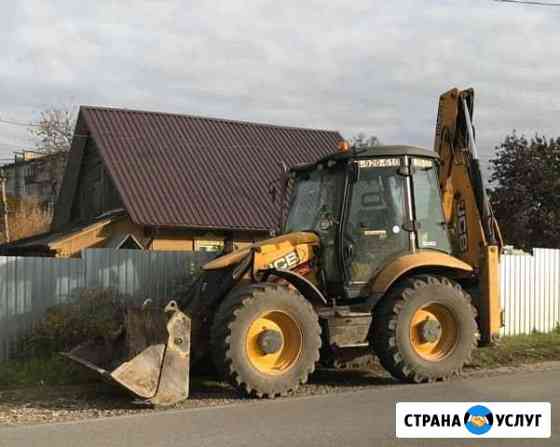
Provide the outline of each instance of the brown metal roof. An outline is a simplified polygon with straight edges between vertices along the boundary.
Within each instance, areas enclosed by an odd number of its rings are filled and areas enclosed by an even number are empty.
[[[252,123],[184,115],[82,106],[80,115],[96,143],[104,163],[132,220],[136,223],[151,226],[265,230],[276,226],[278,217],[277,204],[271,203],[268,183],[280,175],[282,161],[289,166],[313,161],[337,150],[337,144],[341,137],[338,132]]]

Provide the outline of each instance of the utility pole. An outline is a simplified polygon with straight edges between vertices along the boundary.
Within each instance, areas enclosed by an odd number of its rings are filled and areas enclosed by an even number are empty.
[[[4,170],[0,170],[1,197],[2,195],[2,208],[4,223],[5,242],[7,243],[10,242],[9,222],[8,211],[9,213],[8,207],[6,191],[6,187],[7,177],[5,174]]]

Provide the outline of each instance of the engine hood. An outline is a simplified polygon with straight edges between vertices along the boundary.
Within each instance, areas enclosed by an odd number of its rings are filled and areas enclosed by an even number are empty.
[[[295,232],[282,235],[272,238],[260,241],[242,249],[236,250],[228,254],[215,259],[202,266],[204,271],[221,269],[239,262],[253,251],[259,254],[263,254],[263,261],[256,264],[262,264],[265,260],[272,259],[276,256],[280,257],[284,253],[288,253],[292,251],[297,250],[298,246],[302,246],[319,245],[319,238],[316,234],[309,232]]]

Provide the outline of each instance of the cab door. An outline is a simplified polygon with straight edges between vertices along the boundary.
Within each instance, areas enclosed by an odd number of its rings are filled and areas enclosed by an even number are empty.
[[[417,230],[417,244],[419,249],[429,249],[441,251],[450,254],[451,248],[447,226],[443,214],[442,202],[436,162],[433,160],[421,158],[412,158],[412,193],[414,208],[415,226]]]
[[[382,268],[391,259],[410,250],[410,233],[404,229],[408,221],[407,192],[409,188],[407,177],[400,174],[399,169],[405,162],[404,157],[366,159],[356,161],[359,172],[350,189],[349,200],[343,226],[343,257],[348,286],[367,284],[376,272]]]

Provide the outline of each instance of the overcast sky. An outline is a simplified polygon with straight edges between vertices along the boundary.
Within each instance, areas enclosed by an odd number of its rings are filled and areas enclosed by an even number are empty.
[[[522,6],[485,0],[281,1],[91,1],[3,1],[0,18],[1,63],[0,76],[0,118],[27,122],[36,119],[40,110],[51,105],[84,104],[138,108],[299,126],[336,129],[347,137],[360,132],[377,135],[383,143],[405,143],[431,147],[438,95],[452,86],[475,88],[477,96],[475,116],[483,162],[511,129],[530,134],[560,136],[560,7]],[[0,124],[0,158],[4,158],[20,146],[31,146],[25,128]]]

